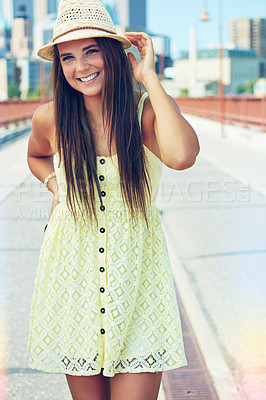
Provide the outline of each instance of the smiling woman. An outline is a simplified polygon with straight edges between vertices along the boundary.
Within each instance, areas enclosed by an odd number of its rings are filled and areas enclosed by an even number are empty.
[[[155,202],[164,163],[171,168],[182,169],[192,166],[199,151],[197,135],[181,114],[175,101],[165,93],[155,73],[154,54],[151,38],[145,33],[128,33],[124,36],[118,35],[110,17],[99,0],[61,0],[52,43],[41,48],[38,53],[41,58],[52,60],[53,101],[39,108],[34,115],[28,149],[28,163],[33,174],[46,185],[53,195],[50,217],[41,250],[35,281],[30,319],[28,347],[30,353],[29,366],[43,371],[65,373],[73,400],[153,400],[157,399],[162,372],[186,365],[180,318],[165,238]],[[138,64],[132,53],[127,56],[125,52],[133,43],[138,49],[142,58]],[[145,93],[134,92],[134,79],[145,87]]]
[[[87,39],[75,40],[68,42],[64,42],[57,45],[58,50],[63,72],[66,79],[70,86],[83,94],[85,103],[86,105],[87,96],[101,96],[104,79],[104,61],[102,52],[94,38]]]

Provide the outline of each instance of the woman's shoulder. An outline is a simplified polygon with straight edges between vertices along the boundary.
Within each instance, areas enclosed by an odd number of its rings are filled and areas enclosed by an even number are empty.
[[[39,141],[44,141],[48,140],[53,151],[55,154],[55,126],[54,109],[54,105],[53,101],[52,101],[38,107],[34,113],[32,120],[32,135]]]
[[[43,133],[49,137],[54,134],[55,128],[54,109],[54,105],[53,101],[52,101],[38,107],[34,113],[32,120],[32,126],[33,130],[39,132],[39,133]]]
[[[52,101],[49,102],[44,104],[38,107],[34,113],[33,118],[33,123],[41,124],[42,126],[44,123],[47,128],[47,125],[54,125],[54,102]]]

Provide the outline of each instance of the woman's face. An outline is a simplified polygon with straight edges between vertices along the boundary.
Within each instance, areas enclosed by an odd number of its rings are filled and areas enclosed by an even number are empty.
[[[94,96],[100,96],[103,88],[104,78],[104,59],[101,50],[94,39],[90,38],[91,39],[85,39],[75,40],[63,43],[57,44],[60,60],[64,75],[68,83],[75,89],[80,92],[85,96],[93,97]]]

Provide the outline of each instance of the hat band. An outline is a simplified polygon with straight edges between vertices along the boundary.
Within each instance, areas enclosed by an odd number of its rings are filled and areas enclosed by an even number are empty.
[[[79,30],[89,29],[93,29],[106,32],[112,34],[114,34],[115,36],[116,33],[112,31],[101,28],[95,27],[88,26],[84,27],[81,27],[70,30],[63,33],[59,35],[54,38],[53,38],[52,42],[54,42],[59,38],[69,33]]]

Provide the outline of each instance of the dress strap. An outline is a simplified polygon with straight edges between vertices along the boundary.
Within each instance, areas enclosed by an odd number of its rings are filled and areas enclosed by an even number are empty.
[[[148,97],[148,93],[146,92],[144,92],[141,97],[138,104],[138,109],[137,109],[139,124],[141,128],[141,121],[143,109],[145,99]]]

